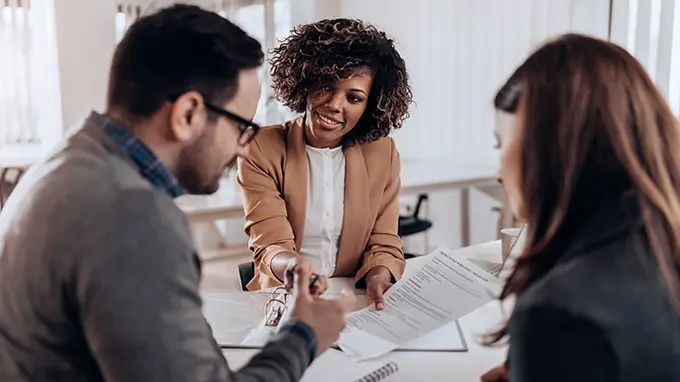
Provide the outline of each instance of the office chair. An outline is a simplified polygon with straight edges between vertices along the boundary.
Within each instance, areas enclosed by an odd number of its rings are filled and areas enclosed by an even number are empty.
[[[430,229],[433,224],[430,220],[420,218],[419,215],[421,206],[424,201],[428,200],[427,194],[420,194],[417,201],[412,215],[404,216],[399,216],[399,221],[398,234],[401,238],[424,232]],[[405,258],[412,258],[416,256],[415,254],[405,253]]]
[[[255,268],[254,262],[243,263],[238,265],[238,272],[239,282],[240,286],[243,291],[248,291],[247,284],[254,278],[254,274]]]

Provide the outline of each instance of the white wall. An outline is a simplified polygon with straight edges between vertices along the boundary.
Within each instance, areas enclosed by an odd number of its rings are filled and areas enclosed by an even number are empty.
[[[495,92],[505,78],[533,49],[547,38],[571,30],[607,37],[609,0],[429,0],[425,1],[387,0],[343,0],[342,15],[362,19],[382,28],[396,40],[398,48],[406,61],[412,81],[416,105],[404,128],[396,136],[402,156],[409,158],[426,156],[464,161],[482,161],[495,164],[496,159],[491,132],[493,120],[491,103]]]
[[[313,22],[326,18],[336,17],[341,13],[341,9],[343,4],[343,0],[289,0],[291,4],[291,20],[294,26]]]
[[[114,0],[54,0],[55,20],[59,66],[63,127],[67,129],[85,117],[93,109],[104,111],[110,61],[115,47],[115,17],[116,9]]]
[[[676,115],[680,115],[680,4],[674,0],[614,0],[612,14],[612,27],[611,40],[625,48],[640,61],[669,103],[671,108]]]

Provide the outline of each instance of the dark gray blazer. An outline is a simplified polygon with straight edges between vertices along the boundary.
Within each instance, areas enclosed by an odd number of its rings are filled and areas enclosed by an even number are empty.
[[[153,188],[121,149],[102,132],[91,117],[47,162],[32,167],[24,177],[0,215],[0,381],[164,381],[298,381],[309,364],[315,339],[305,334],[304,326],[293,326],[237,372],[230,370],[202,313],[199,293],[200,263],[193,245],[185,217],[166,193]]]
[[[638,381],[663,382],[680,381],[680,321],[668,302],[666,291],[659,278],[659,272],[645,237],[639,213],[634,203],[627,202],[595,216],[576,237],[574,243],[552,270],[529,288],[518,300],[510,321],[510,341],[509,372],[513,382],[539,382]]]

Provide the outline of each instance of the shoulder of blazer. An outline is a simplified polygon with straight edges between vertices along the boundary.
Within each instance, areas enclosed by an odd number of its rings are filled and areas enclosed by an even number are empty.
[[[268,147],[281,145],[285,144],[286,135],[287,135],[289,121],[285,123],[273,125],[263,126],[260,129],[257,135],[254,139],[254,141],[258,146],[263,147]]]
[[[396,150],[396,145],[392,137],[385,137],[373,142],[364,144],[360,146],[365,159],[375,159],[384,162],[390,163],[392,159],[392,155]]]
[[[255,148],[261,152],[261,155],[270,160],[278,160],[285,156],[287,141],[287,136],[290,129],[298,123],[299,118],[280,124],[265,126],[263,125],[251,144],[255,143],[251,149]]]

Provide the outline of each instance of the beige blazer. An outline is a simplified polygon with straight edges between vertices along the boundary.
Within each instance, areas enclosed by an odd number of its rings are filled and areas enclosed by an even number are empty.
[[[248,158],[239,158],[238,182],[242,190],[246,224],[245,231],[249,238],[249,247],[253,251],[255,266],[255,277],[247,286],[249,290],[263,289],[281,284],[270,268],[271,260],[281,251],[290,251],[300,254],[306,216],[307,178],[307,162],[303,122],[302,117],[281,125],[264,127],[249,146],[250,154]],[[405,265],[401,239],[398,234],[400,175],[400,159],[393,140],[388,137],[376,142],[345,148],[346,171],[344,213],[334,276],[354,276],[356,281],[361,281],[368,271],[377,266],[386,266],[395,278],[399,279],[403,273]]]

